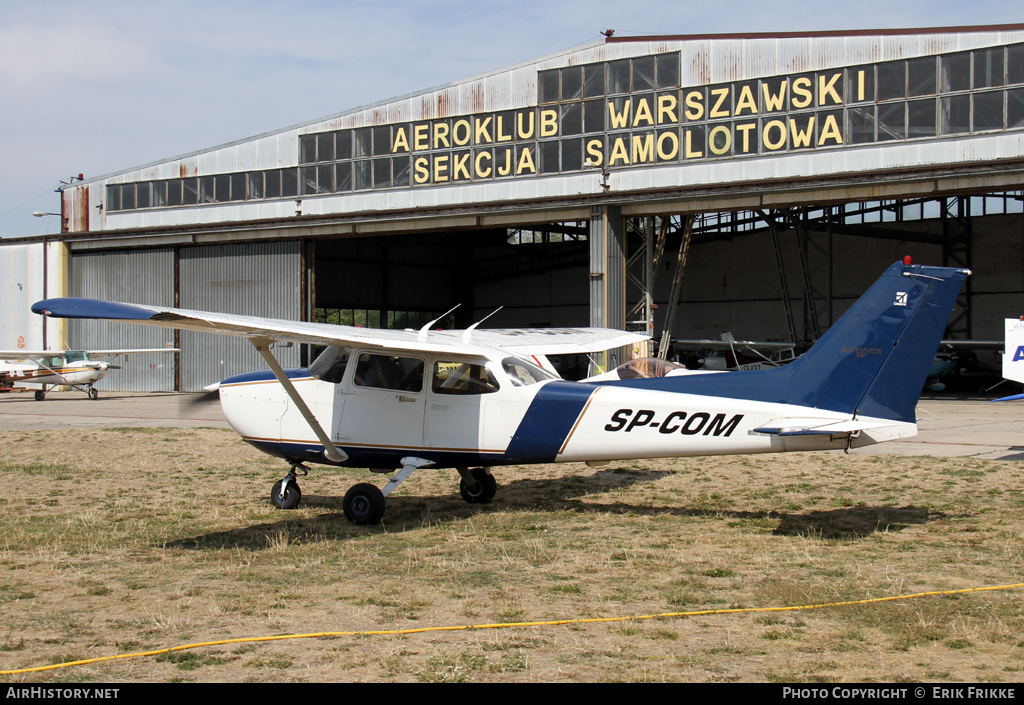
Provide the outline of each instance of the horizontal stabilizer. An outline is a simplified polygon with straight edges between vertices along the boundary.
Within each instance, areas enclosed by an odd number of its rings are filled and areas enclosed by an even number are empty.
[[[850,434],[861,431],[870,430],[891,426],[893,424],[881,422],[869,422],[854,420],[842,420],[815,418],[784,418],[774,420],[764,426],[754,429],[754,432],[781,436]]]

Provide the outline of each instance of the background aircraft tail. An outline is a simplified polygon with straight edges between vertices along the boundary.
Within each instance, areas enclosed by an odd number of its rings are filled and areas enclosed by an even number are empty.
[[[969,270],[896,263],[835,323],[809,351],[790,364],[778,369],[621,382],[617,384],[681,392],[791,404],[914,423],[916,404],[963,281],[970,274]]]

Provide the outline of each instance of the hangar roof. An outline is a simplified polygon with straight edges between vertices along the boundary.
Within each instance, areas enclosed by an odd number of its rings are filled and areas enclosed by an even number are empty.
[[[1024,153],[1024,24],[981,27],[608,38],[524,63],[274,131],[75,184],[64,190],[64,220],[68,231],[103,235],[267,228],[275,233],[372,228],[385,219],[419,229],[425,218],[490,227],[511,219],[585,219],[591,206],[616,202],[641,213],[765,206],[813,197],[816,202],[1019,186]]]

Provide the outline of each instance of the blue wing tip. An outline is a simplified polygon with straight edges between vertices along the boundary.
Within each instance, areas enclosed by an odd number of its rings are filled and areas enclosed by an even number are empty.
[[[134,305],[84,298],[67,297],[41,300],[31,306],[32,312],[41,315],[62,318],[103,319],[126,320],[149,320],[153,315],[153,311]]]

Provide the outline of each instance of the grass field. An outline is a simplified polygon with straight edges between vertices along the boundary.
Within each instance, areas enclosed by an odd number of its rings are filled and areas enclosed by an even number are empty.
[[[219,640],[293,634],[401,629],[646,615],[713,609],[801,606],[1024,582],[1024,469],[1018,462],[830,453],[638,461],[593,468],[578,464],[498,469],[499,494],[491,506],[467,505],[459,497],[456,471],[419,470],[390,497],[383,525],[354,528],[342,516],[341,498],[350,484],[384,477],[318,468],[300,481],[304,501],[297,511],[275,511],[267,501],[270,485],[287,471],[283,462],[257,453],[229,431],[213,429],[111,429],[107,430],[2,432],[0,516],[0,671]],[[798,611],[762,612],[391,635],[361,635],[220,645],[3,677],[7,681],[715,681],[794,682],[907,681],[1020,682],[1024,677],[1024,589],[1019,588]]]

